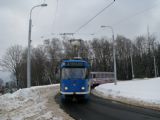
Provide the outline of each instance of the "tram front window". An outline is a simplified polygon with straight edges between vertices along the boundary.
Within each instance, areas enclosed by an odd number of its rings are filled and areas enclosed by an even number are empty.
[[[62,79],[85,79],[87,74],[87,69],[85,68],[63,68],[62,71]]]

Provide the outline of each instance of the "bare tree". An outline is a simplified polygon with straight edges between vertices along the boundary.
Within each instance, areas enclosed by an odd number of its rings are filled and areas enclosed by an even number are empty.
[[[45,81],[45,69],[46,57],[45,52],[43,48],[43,46],[39,46],[37,47],[32,49],[32,53],[31,64],[31,69],[32,69],[31,71],[32,75],[31,73],[32,81],[32,85],[41,85],[46,84]]]
[[[113,63],[112,65],[113,61],[112,52],[112,47],[111,43],[108,42],[105,38],[99,39],[95,38],[92,42],[91,40],[91,44],[90,42],[93,52],[94,55],[93,55],[95,59],[93,63],[93,67],[92,65],[93,70],[104,71],[112,71],[113,69]]]
[[[130,39],[127,39],[126,37],[118,35],[116,39],[116,52],[117,50],[116,54],[117,58],[116,56],[117,60],[117,68],[118,78],[121,79],[129,79],[133,78],[131,76],[131,68],[130,55],[131,51],[130,47],[131,49],[131,44],[132,44]]]
[[[58,38],[54,38],[50,41],[47,42],[49,43],[45,46],[45,50],[47,57],[46,63],[45,66],[45,79],[46,79],[51,83],[56,83],[60,81],[57,78],[57,76],[58,66],[61,59],[64,58],[63,44],[62,43]]]
[[[22,54],[22,50],[23,50],[21,46],[19,45],[15,45],[13,46],[12,46],[8,49],[6,53],[3,57],[0,63],[0,66],[5,70],[9,71],[15,75],[17,83],[18,88],[19,86],[20,76],[21,72],[21,68],[20,65],[21,67]]]

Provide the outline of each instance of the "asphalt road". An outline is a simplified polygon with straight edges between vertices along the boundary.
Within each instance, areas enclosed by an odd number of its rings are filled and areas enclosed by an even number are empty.
[[[61,103],[60,100],[60,95],[56,96],[56,101],[59,103],[61,108],[65,111],[72,117],[77,120],[160,120],[160,112],[148,109],[141,108],[127,105],[125,104],[119,103],[109,100],[105,100],[100,98],[93,95],[90,96],[90,100],[86,103],[76,102]]]

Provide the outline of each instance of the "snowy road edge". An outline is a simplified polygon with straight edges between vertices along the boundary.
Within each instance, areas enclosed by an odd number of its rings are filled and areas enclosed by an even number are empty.
[[[108,98],[108,100],[112,100],[117,102],[124,103],[128,105],[131,105],[144,108],[147,108],[160,111],[160,106],[154,103],[150,104],[152,103],[145,102],[141,100],[140,101],[138,100],[125,97],[119,96],[116,97],[111,95],[112,94],[106,95],[102,92],[99,91],[95,89],[93,89],[91,93],[96,96],[103,98],[107,100]]]
[[[53,85],[40,86],[36,86],[29,88],[20,89],[14,93],[10,94],[10,93],[0,96],[0,120],[43,120],[74,120],[73,118],[62,109],[60,108],[59,104],[57,104],[55,100],[55,96],[59,93],[59,84],[51,84]]]

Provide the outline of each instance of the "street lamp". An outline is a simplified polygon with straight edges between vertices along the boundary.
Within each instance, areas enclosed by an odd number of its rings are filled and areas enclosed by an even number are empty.
[[[34,8],[39,7],[45,7],[48,5],[46,4],[42,3],[44,4],[37,5],[32,7],[30,11],[29,22],[29,26],[28,39],[28,49],[27,62],[27,87],[30,87],[31,85],[31,57],[30,53],[31,41],[31,36],[32,22],[32,18],[31,20],[32,16],[32,12]]]
[[[114,35],[114,31],[112,26],[106,26],[102,25],[101,28],[109,28],[112,32],[113,46],[113,53],[114,67],[114,83],[116,86],[117,82],[117,74],[116,65],[116,61],[115,48],[115,42]]]

